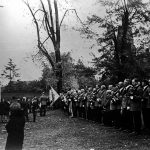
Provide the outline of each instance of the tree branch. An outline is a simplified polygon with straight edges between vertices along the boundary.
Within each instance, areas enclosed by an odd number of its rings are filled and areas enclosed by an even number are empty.
[[[50,63],[53,69],[55,68],[53,60],[51,58],[48,53],[43,44],[45,43],[48,38],[46,38],[46,40],[42,43],[41,43],[39,30],[39,26],[36,18],[29,4],[30,3],[25,2],[25,3],[29,9],[31,13],[34,20],[34,22],[36,26],[37,31],[38,45],[39,50],[44,54]]]
[[[55,38],[54,29],[52,29],[52,27],[50,25],[49,20],[47,14],[49,13],[47,13],[43,3],[42,0],[40,0],[41,2],[42,7],[44,12],[45,20],[46,27],[48,35],[48,37],[49,35],[52,41],[53,45],[55,45]],[[50,32],[49,33],[49,31],[50,31]],[[50,35],[50,33],[51,33],[51,34]]]
[[[57,38],[56,40],[57,40],[57,44],[60,43],[60,25],[59,25],[59,14],[58,14],[58,7],[57,7],[57,2],[56,2],[57,0],[54,0],[54,8],[55,8],[55,20],[56,20],[56,38]],[[59,45],[57,45],[60,48],[60,44]],[[56,45],[55,45],[56,46]]]
[[[61,20],[60,25],[61,26],[64,19],[67,13],[67,12],[72,11],[74,11],[77,17],[82,25],[86,25],[88,24],[84,24],[78,15],[76,9],[67,9],[64,14]]]

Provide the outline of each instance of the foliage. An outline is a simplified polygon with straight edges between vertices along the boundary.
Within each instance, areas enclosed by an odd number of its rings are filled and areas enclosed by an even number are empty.
[[[65,52],[67,53],[63,53],[61,56],[62,60],[62,78],[63,78],[62,82],[63,88],[70,88],[71,84],[70,76],[73,76],[74,74],[73,60],[71,56],[70,52]],[[56,89],[57,88],[56,85],[58,79],[57,78],[55,75],[54,71],[45,63],[43,65],[42,78],[41,80],[46,84],[44,85],[50,86],[50,85]],[[51,53],[52,59],[54,59],[54,55],[55,54]]]
[[[141,47],[145,44],[149,43],[149,34],[150,30],[149,29],[148,24],[150,20],[149,16],[150,12],[148,8],[150,6],[146,3],[143,3],[142,0],[135,0],[129,1],[125,0],[118,1],[100,0],[100,4],[105,8],[106,14],[101,17],[97,15],[93,15],[90,17],[88,17],[88,21],[89,26],[82,29],[82,33],[88,37],[94,38],[93,37],[97,39],[97,43],[99,46],[99,53],[102,55],[99,57],[94,57],[93,61],[98,70],[103,73],[103,78],[110,78],[117,82],[127,77],[132,77],[139,74],[141,69],[136,61],[136,56],[138,48],[135,47]],[[93,32],[93,27],[95,30],[95,26],[99,28],[99,30]]]
[[[46,91],[46,88],[44,84],[40,81],[34,80],[36,81],[27,81],[29,82],[25,81],[21,81],[17,80],[18,81],[11,81],[11,86],[9,86],[9,84],[4,87],[3,92],[4,93],[10,93],[8,92],[13,93],[13,92],[16,93],[21,93],[23,92],[28,93],[26,92],[41,93],[42,91]]]
[[[64,53],[61,55],[62,59],[62,63],[63,81],[63,90],[67,90],[71,88],[74,88],[74,82],[78,82],[76,84],[77,87],[79,84],[79,88],[87,86],[94,86],[96,82],[94,76],[94,75],[96,72],[94,68],[89,67],[85,66],[81,60],[79,59],[77,63],[78,64],[75,64],[73,58],[71,56],[70,52],[66,53]],[[42,78],[41,80],[48,86],[50,85],[56,88],[56,84],[57,80],[53,71],[48,65],[44,64],[43,67],[43,71]]]
[[[96,81],[94,77],[95,73],[96,75],[96,70],[94,68],[85,66],[81,60],[79,59],[77,63],[74,67],[76,72],[77,80],[78,78],[79,87],[81,88],[85,88],[87,86],[94,86],[96,85]]]

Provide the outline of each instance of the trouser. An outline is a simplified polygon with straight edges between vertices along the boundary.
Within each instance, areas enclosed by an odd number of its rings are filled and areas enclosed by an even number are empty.
[[[121,126],[121,109],[116,109],[115,112],[115,126],[116,128],[120,128]]]
[[[45,116],[46,114],[46,105],[42,105],[40,109],[40,116]]]
[[[102,107],[98,107],[98,118],[97,118],[99,123],[102,123]]]
[[[73,103],[72,106],[73,116],[76,117],[77,117],[77,108],[75,103]]]
[[[132,111],[132,115],[134,128],[134,131],[139,132],[141,131],[141,111]]]
[[[132,131],[133,127],[132,115],[131,111],[130,111],[125,108],[123,108],[121,114],[121,128],[123,129],[127,129],[131,131]]]
[[[80,114],[79,110],[79,106],[76,106],[77,117],[79,117],[79,112]]]
[[[94,110],[94,114],[95,118],[94,116],[94,121],[99,122],[100,122],[100,114],[101,116],[100,111],[100,109],[97,105]]]
[[[92,109],[92,119],[90,120],[95,121],[96,121],[96,110],[94,106]]]
[[[90,107],[87,107],[87,119],[90,120]]]
[[[82,107],[80,105],[78,109],[79,117],[82,117]]]
[[[36,120],[36,116],[37,114],[35,109],[32,109],[33,117],[33,122],[37,121]]]
[[[104,125],[109,126],[111,126],[112,125],[111,120],[111,111],[109,110],[103,110],[103,121]]]
[[[28,112],[28,110],[25,110],[24,113],[26,121],[29,121]]]
[[[88,107],[88,120],[93,120],[93,109],[90,108],[92,107]]]
[[[73,105],[71,101],[69,104],[69,113],[73,118]]]
[[[150,112],[150,108],[143,108],[142,110],[144,123],[145,128],[150,129],[150,117],[149,116]]]
[[[85,106],[83,107],[81,107],[81,117],[85,119],[86,119],[86,110]]]
[[[115,126],[115,119],[116,115],[115,117],[116,113],[116,110],[110,110],[110,119],[112,126]]]

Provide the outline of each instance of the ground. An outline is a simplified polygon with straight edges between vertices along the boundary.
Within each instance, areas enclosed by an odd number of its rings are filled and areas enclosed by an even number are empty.
[[[63,111],[59,110],[52,110],[47,113],[46,117],[42,117],[38,116],[37,119],[36,123],[32,122],[27,122],[25,127],[25,131],[24,148],[23,150],[146,150],[150,149],[150,135],[144,133],[144,134],[137,136],[130,135],[121,131],[118,130],[111,127],[105,127],[97,123],[96,123],[82,119],[76,118],[69,118]],[[7,136],[7,134],[4,127],[5,124],[0,124],[0,150],[4,149]],[[30,121],[32,118],[32,116],[30,116]]]

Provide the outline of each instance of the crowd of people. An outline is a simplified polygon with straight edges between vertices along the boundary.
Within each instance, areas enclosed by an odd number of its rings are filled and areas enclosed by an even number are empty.
[[[37,121],[36,120],[37,112],[41,113],[40,114],[40,116],[45,116],[48,107],[49,101],[49,99],[46,95],[45,97],[44,91],[41,96],[38,99],[35,95],[31,100],[25,97],[21,98],[12,97],[12,99],[8,100],[2,99],[0,103],[0,110],[1,122],[7,122],[5,127],[8,134],[6,143],[5,150],[21,150],[23,145],[24,137],[24,132],[25,122],[28,122],[29,120],[29,113],[32,113],[33,115],[33,122]]]
[[[75,90],[71,89],[65,93],[61,93],[58,99],[61,104],[62,108],[69,114],[71,118],[74,117],[78,117],[97,122],[106,126],[110,126],[115,128],[121,130],[128,132],[131,134],[139,135],[142,130],[150,130],[150,120],[149,116],[150,112],[150,80],[146,80],[140,81],[136,78],[131,80],[126,78],[123,82],[120,82],[115,85],[96,85],[96,87],[88,87],[79,90]],[[0,110],[1,122],[7,120],[6,128],[8,135],[6,145],[6,150],[12,149],[12,146],[16,147],[19,146],[21,150],[22,148],[24,136],[24,130],[25,122],[29,120],[29,113],[33,113],[33,121],[36,121],[37,112],[39,112],[40,116],[45,116],[47,110],[52,104],[47,96],[46,97],[44,91],[38,99],[35,95],[31,100],[25,97],[21,98],[12,97],[11,101],[2,99],[0,103]]]
[[[0,123],[8,122],[11,111],[11,105],[13,105],[13,103],[19,103],[24,114],[25,118],[25,119],[27,122],[30,121],[29,118],[29,114],[32,113],[33,115],[33,120],[35,123],[36,119],[37,112],[39,112],[40,116],[44,116],[46,115],[46,111],[49,107],[50,106],[50,102],[47,96],[46,97],[44,91],[40,97],[33,96],[35,97],[30,98],[24,97],[20,98],[16,97],[13,97],[9,99],[5,99],[3,97],[0,102]]]
[[[117,83],[119,84],[113,85],[101,85],[100,88],[97,84],[95,88],[89,87],[87,87],[83,89],[77,90],[73,90],[71,89],[61,96],[62,101],[64,110],[71,116],[69,117],[80,117],[89,120],[95,121],[100,123],[106,126],[113,126],[114,128],[128,132],[131,134],[136,134],[136,135],[140,134],[142,130],[147,129],[145,130],[150,129],[150,120],[149,116],[150,112],[150,80],[146,80],[140,81],[138,79],[134,79],[130,80],[126,79],[122,82]]]

